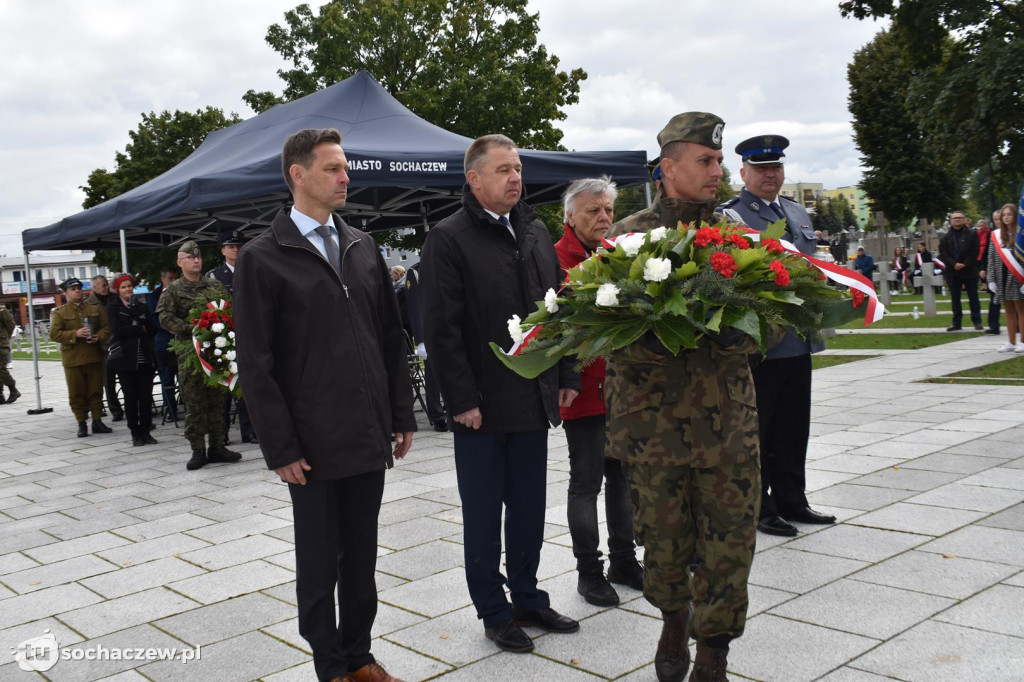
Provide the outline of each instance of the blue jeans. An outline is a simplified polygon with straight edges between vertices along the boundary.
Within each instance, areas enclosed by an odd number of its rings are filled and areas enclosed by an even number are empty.
[[[957,327],[962,326],[963,313],[961,296],[962,288],[966,288],[967,295],[970,308],[970,315],[973,325],[980,326],[982,322],[978,290],[979,277],[959,278],[952,276],[949,280],[953,315],[952,326]]]
[[[635,561],[632,509],[628,487],[619,461],[604,457],[606,422],[604,414],[563,421],[569,449],[570,469],[567,515],[577,569],[581,573],[602,571],[597,509],[597,499],[603,479],[605,483],[605,507],[608,530],[609,559],[612,564]]]

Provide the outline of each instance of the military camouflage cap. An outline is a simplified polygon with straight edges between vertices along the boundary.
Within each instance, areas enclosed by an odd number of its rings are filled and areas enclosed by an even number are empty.
[[[197,243],[192,240],[188,240],[180,245],[178,249],[178,254],[185,254],[195,256],[201,256],[201,252]]]
[[[657,136],[659,146],[663,148],[668,144],[675,141],[692,142],[714,149],[722,149],[722,136],[725,123],[721,118],[713,114],[705,112],[685,112],[672,117],[668,123]]]
[[[77,286],[77,287],[81,288],[83,285],[82,281],[76,277],[69,277],[60,284],[59,287],[61,290],[66,292],[69,288]]]

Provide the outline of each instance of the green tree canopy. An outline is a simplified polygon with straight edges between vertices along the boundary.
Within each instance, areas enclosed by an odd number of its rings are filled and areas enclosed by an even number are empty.
[[[847,71],[850,88],[848,104],[852,116],[855,141],[866,167],[860,186],[868,196],[875,211],[883,211],[892,225],[905,224],[919,217],[938,218],[960,200],[962,178],[954,177],[949,170],[927,147],[925,132],[908,105],[908,90],[915,73],[895,35],[883,30],[868,44],[856,53]]]
[[[221,109],[209,107],[193,112],[180,111],[143,114],[139,127],[129,133],[130,141],[123,152],[116,152],[114,171],[97,168],[89,174],[86,184],[80,188],[87,194],[82,208],[89,208],[126,192],[169,170],[182,161],[198,147],[210,132],[241,121],[236,113],[226,117]],[[173,249],[132,249],[129,253],[129,265],[134,276],[152,284],[158,283],[161,268],[175,265],[176,255]],[[115,249],[99,249],[93,261],[116,272],[121,268],[120,251]],[[219,250],[213,247],[204,248],[204,266],[214,267],[220,260]]]
[[[910,68],[907,93],[908,106],[926,133],[928,151],[965,176],[980,167],[990,165],[993,183],[1020,186],[1024,176],[1024,3],[1018,0],[845,0],[838,5],[843,15],[859,18],[891,18],[893,39]]]
[[[285,25],[271,25],[266,36],[267,43],[293,65],[291,69],[277,71],[285,83],[283,96],[249,90],[243,98],[257,113],[276,103],[297,99],[349,77],[361,69],[368,71],[396,98],[421,117],[434,124],[471,138],[500,131],[524,148],[561,149],[562,134],[553,123],[565,119],[564,107],[579,102],[579,83],[588,76],[583,70],[558,71],[559,59],[537,43],[539,15],[527,13],[527,0],[332,0],[315,15],[307,3],[285,13]]]

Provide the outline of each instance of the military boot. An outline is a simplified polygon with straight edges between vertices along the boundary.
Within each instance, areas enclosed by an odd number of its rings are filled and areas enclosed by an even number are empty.
[[[689,682],[729,682],[726,673],[728,647],[722,648],[713,647],[698,641],[696,651],[696,657],[692,673]]]
[[[89,434],[87,422],[81,420],[78,424],[78,428],[77,437],[87,437]]]
[[[92,433],[96,434],[98,433],[102,433],[104,434],[113,432],[113,430],[102,422],[102,420],[94,420],[92,423]]]
[[[10,394],[6,401],[7,405],[8,404],[15,402],[21,395],[17,388],[12,386],[10,389]]]
[[[663,627],[659,641],[655,658],[655,671],[659,682],[683,682],[690,665],[690,655],[688,647],[689,633],[690,607],[672,612],[662,611]]]
[[[201,468],[207,464],[207,459],[205,449],[203,446],[192,450],[192,456],[185,466],[189,470],[196,470]]]
[[[240,453],[230,450],[226,447],[220,444],[216,445],[211,444],[207,451],[207,461],[210,463],[232,463],[240,461],[243,457]]]

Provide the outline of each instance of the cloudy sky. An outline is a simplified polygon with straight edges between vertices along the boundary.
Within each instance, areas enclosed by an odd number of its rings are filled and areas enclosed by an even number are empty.
[[[540,11],[541,40],[567,70],[581,66],[590,76],[582,85],[580,103],[566,110],[564,145],[575,150],[645,149],[651,157],[656,154],[655,134],[673,114],[689,110],[713,111],[725,118],[726,163],[734,172],[738,165],[731,151],[736,143],[754,134],[777,133],[791,138],[786,175],[793,181],[823,182],[827,188],[858,183],[860,170],[846,106],[846,67],[854,52],[870,40],[882,24],[841,18],[837,0],[652,0],[636,5],[619,0],[530,0],[531,11]],[[297,0],[88,0],[0,0],[0,58],[5,74],[0,83],[0,254],[21,255],[21,230],[45,226],[80,210],[84,195],[79,188],[94,168],[112,169],[114,152],[123,149],[144,112],[216,106],[246,118],[254,114],[240,99],[247,89],[282,91],[276,72],[285,63],[264,41],[268,25],[282,23],[284,13],[298,4]]]

